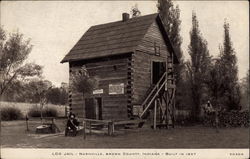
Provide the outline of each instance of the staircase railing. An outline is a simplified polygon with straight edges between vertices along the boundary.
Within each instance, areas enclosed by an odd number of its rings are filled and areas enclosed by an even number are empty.
[[[155,99],[158,94],[166,83],[167,83],[166,74],[168,72],[165,72],[161,77],[155,86],[151,91],[147,97],[144,101],[141,106],[143,107],[143,111],[140,115],[140,118],[144,117],[143,116],[150,106]],[[153,95],[153,96],[151,99],[150,97]]]

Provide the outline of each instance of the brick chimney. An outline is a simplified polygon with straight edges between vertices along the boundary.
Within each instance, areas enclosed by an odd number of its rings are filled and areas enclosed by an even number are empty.
[[[122,16],[122,21],[124,22],[128,20],[129,20],[129,14],[127,13],[123,13]]]

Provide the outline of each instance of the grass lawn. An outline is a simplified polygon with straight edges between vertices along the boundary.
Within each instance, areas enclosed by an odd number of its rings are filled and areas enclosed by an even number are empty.
[[[75,137],[65,137],[63,133],[55,134],[35,134],[35,127],[39,125],[39,121],[35,121],[30,123],[31,132],[26,132],[26,128],[25,121],[6,121],[1,123],[1,147],[4,148],[70,148],[249,148],[249,128],[221,128],[217,134],[214,128],[199,126],[183,127],[179,127],[168,129],[155,130],[143,128],[119,133],[111,137],[104,134],[97,134],[87,135],[86,140],[83,140],[83,136],[81,134]],[[56,121],[62,131],[64,128],[65,122],[64,118]]]

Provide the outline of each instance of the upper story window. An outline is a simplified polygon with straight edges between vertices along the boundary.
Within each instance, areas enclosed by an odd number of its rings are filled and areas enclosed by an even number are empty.
[[[160,56],[160,47],[159,43],[155,42],[154,41],[154,45],[155,55]]]

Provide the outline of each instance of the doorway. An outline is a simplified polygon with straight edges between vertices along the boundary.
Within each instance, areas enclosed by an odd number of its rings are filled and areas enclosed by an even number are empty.
[[[88,119],[93,119],[102,120],[102,98],[100,97],[96,97],[94,98],[86,98],[85,101],[85,117]]]
[[[166,63],[164,62],[157,62],[153,61],[152,64],[152,79],[151,77],[152,81],[152,84],[157,84],[157,83],[160,79],[166,70]]]

